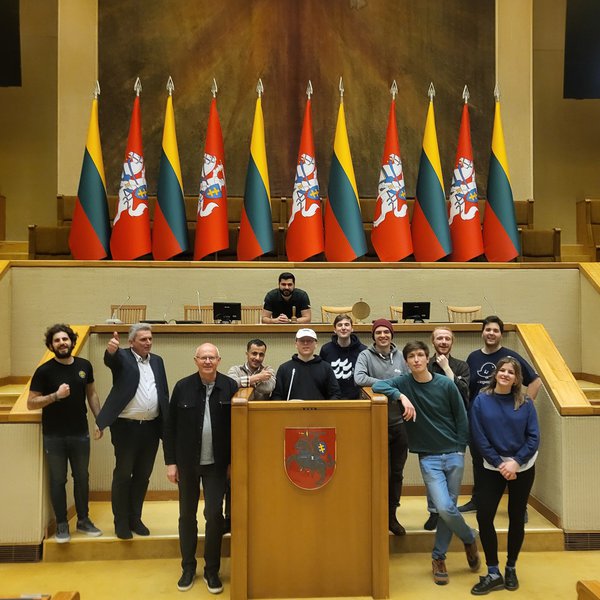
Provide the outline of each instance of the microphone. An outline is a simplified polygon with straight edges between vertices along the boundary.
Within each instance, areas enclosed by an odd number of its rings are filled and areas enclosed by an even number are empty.
[[[493,316],[498,314],[491,302],[490,302],[486,296],[483,296],[483,299],[486,304],[491,308]]]
[[[198,320],[202,319],[201,318],[200,299],[200,297],[199,290],[196,290],[197,300],[198,316]]]
[[[292,370],[292,372],[289,387],[287,396],[286,400],[289,401],[290,401],[290,399],[291,391],[295,374],[296,370],[294,367]]]
[[[172,297],[167,308],[163,316],[164,322],[167,323],[169,322],[167,318],[167,313],[170,312],[171,307],[173,302],[173,298]]]
[[[126,299],[114,310],[110,318],[105,321],[108,324],[120,324],[123,322],[115,316],[117,315],[117,314],[124,304],[130,300],[131,296],[129,294]]]

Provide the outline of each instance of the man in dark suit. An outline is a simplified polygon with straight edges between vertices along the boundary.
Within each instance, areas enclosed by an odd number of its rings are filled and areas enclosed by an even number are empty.
[[[197,512],[201,481],[204,492],[204,517],[206,522],[204,556],[205,563],[204,578],[210,593],[217,594],[224,590],[219,576],[221,549],[224,521],[222,509],[231,457],[231,400],[238,388],[238,384],[231,378],[218,372],[220,357],[217,347],[206,342],[197,348],[194,356],[197,372],[178,381],[172,394],[163,444],[168,480],[179,485],[179,535],[182,560],[182,574],[177,586],[180,591],[188,591],[193,585],[196,573],[197,521]]]
[[[116,536],[122,539],[132,539],[132,532],[146,537],[150,532],[141,519],[142,507],[168,411],[169,392],[163,360],[159,355],[149,353],[152,347],[152,333],[150,324],[138,323],[130,328],[128,339],[130,347],[124,350],[119,347],[119,335],[115,331],[105,350],[104,363],[112,372],[113,386],[96,420],[99,430],[110,427],[115,456],[115,463],[111,492]]]

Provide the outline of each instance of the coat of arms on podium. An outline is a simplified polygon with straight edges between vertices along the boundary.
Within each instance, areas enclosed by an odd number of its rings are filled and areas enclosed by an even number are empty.
[[[316,490],[327,484],[331,479],[334,473],[336,465],[336,427],[306,427],[304,428],[285,428],[284,455],[284,465],[286,473],[290,481],[299,488],[307,490]]]

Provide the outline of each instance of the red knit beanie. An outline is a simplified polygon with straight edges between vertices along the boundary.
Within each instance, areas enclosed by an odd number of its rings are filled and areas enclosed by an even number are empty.
[[[374,333],[377,328],[382,326],[385,327],[390,330],[390,332],[393,338],[394,332],[393,326],[392,324],[389,320],[382,318],[375,320],[372,325],[372,336],[374,340]]]

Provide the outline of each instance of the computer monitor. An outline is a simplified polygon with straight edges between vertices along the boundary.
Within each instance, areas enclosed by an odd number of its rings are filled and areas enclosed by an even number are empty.
[[[430,302],[402,302],[402,316],[403,320],[412,320],[415,322],[423,322],[425,320],[430,318]]]
[[[241,321],[241,303],[237,302],[213,302],[213,319],[215,323],[230,323],[233,321]]]

